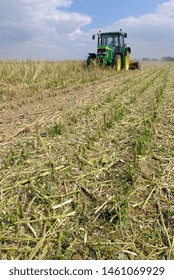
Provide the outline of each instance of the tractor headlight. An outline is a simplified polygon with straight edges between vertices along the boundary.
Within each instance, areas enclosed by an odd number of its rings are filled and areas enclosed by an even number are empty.
[[[107,52],[98,52],[98,55],[107,55]]]

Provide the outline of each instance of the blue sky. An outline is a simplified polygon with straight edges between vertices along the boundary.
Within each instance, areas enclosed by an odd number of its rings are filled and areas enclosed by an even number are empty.
[[[132,49],[132,54],[133,58],[139,58],[146,57],[159,59],[164,56],[174,56],[174,0],[92,0],[6,0],[1,3],[0,16],[0,58],[16,58],[21,59],[25,58],[38,59],[85,59],[89,52],[96,52],[96,41],[91,41],[91,36],[100,29],[103,31],[116,31],[121,28],[128,33],[127,43]]]
[[[104,27],[111,25],[117,20],[131,16],[139,16],[150,12],[154,12],[158,4],[163,3],[165,2],[162,0],[120,0],[103,0],[75,0],[71,6],[70,8],[72,11],[76,11],[82,13],[83,13],[92,17],[92,21],[91,26],[86,27],[88,28],[92,26],[93,27],[98,28],[99,26]]]

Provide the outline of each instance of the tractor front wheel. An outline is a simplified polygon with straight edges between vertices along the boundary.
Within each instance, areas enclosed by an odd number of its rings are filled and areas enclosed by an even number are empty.
[[[93,66],[94,65],[95,57],[91,55],[89,55],[87,59],[87,66],[91,66],[92,65]]]
[[[118,71],[120,71],[122,67],[121,55],[117,54],[117,56],[116,54],[113,62],[113,67]]]

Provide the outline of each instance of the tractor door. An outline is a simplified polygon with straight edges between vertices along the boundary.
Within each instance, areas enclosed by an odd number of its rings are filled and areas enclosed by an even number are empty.
[[[124,39],[123,35],[120,35],[119,38],[119,45],[122,57],[124,54],[124,47],[125,47],[124,43]]]
[[[120,33],[119,40],[119,45],[121,56],[122,63],[122,67],[126,69],[127,71],[129,68],[130,60],[129,55],[130,51],[129,49],[131,48],[126,47],[126,44],[124,42],[124,38],[127,36],[125,36],[121,34]]]
[[[115,47],[114,53],[113,64],[114,66],[117,70],[118,71],[122,69],[122,68],[126,68],[128,71],[129,67],[129,53],[127,51],[126,44],[125,46],[124,40],[124,36],[123,34],[119,34],[118,39],[118,46]]]

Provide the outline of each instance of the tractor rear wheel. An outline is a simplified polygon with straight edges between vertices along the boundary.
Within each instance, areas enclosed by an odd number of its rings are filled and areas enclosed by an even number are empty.
[[[121,56],[122,55],[116,54],[114,58],[113,65],[114,68],[118,71],[120,71],[122,67],[122,63]]]
[[[128,70],[129,70],[130,66],[130,58],[129,53],[128,51],[125,57],[125,69]]]

